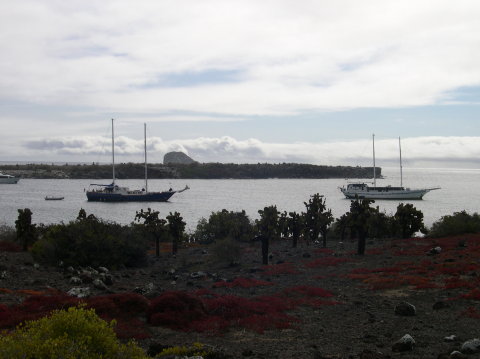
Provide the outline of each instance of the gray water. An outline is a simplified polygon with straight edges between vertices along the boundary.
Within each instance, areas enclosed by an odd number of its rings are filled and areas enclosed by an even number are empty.
[[[182,189],[187,183],[191,189],[185,192],[174,195],[169,202],[137,203],[109,203],[87,202],[84,190],[91,183],[108,183],[108,180],[56,180],[22,179],[17,185],[0,185],[0,224],[13,225],[20,208],[28,208],[32,210],[34,223],[50,223],[67,222],[76,218],[80,208],[84,208],[88,214],[92,213],[105,220],[126,224],[131,223],[134,219],[136,211],[149,207],[160,212],[163,217],[174,211],[180,212],[186,222],[188,230],[193,230],[201,217],[208,218],[211,212],[223,209],[238,211],[244,209],[251,219],[258,218],[258,210],[270,205],[276,205],[280,211],[304,211],[304,204],[314,192],[325,195],[327,207],[332,209],[334,216],[338,217],[348,211],[350,204],[349,200],[344,199],[338,188],[349,181],[338,179],[277,179],[253,180],[149,180],[149,190],[156,191],[165,190],[169,188]],[[465,210],[470,213],[480,212],[480,170],[473,169],[404,169],[404,186],[413,188],[434,187],[442,188],[428,193],[421,201],[402,201],[413,203],[415,207],[424,213],[424,222],[428,226],[443,216],[458,211]],[[377,185],[396,185],[400,183],[398,169],[383,168],[385,178],[377,181]],[[389,214],[394,214],[399,201],[376,201],[375,205]],[[138,189],[144,187],[144,180],[117,180],[118,184],[133,189]],[[46,195],[65,196],[63,201],[44,201]]]

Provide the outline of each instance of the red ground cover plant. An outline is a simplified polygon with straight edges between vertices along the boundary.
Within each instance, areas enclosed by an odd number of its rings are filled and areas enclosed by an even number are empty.
[[[227,328],[233,326],[241,326],[261,333],[266,329],[290,327],[297,319],[283,312],[291,308],[291,304],[283,299],[275,297],[259,297],[251,299],[232,295],[220,295],[203,290],[192,294],[184,292],[166,292],[153,300],[147,314],[149,323],[153,325],[165,326],[175,330],[185,331],[208,332],[215,334],[219,334]]]
[[[333,266],[337,266],[338,264],[347,262],[351,261],[351,259],[342,257],[335,257],[331,256],[333,257],[326,257],[315,259],[306,263],[305,264],[306,267],[311,268],[315,268]]]
[[[15,243],[8,241],[0,241],[0,252],[20,252],[22,251],[22,247],[19,245]]]
[[[35,295],[26,298],[21,304],[10,307],[4,306],[3,311],[0,311],[0,328],[5,329],[10,329],[25,321],[38,319],[45,316],[55,309],[64,309],[78,304],[78,299],[65,295],[55,295],[51,296]]]
[[[480,314],[476,309],[475,307],[468,307],[465,311],[461,312],[460,315],[461,316],[467,317],[475,319],[480,319]]]
[[[165,326],[177,330],[189,331],[189,327],[193,321],[203,320],[207,315],[205,307],[202,300],[196,296],[185,292],[175,291],[165,292],[152,300],[149,308],[147,312],[147,319],[150,324],[156,326]]]
[[[480,289],[476,288],[461,296],[463,298],[473,300],[480,300]]]
[[[222,287],[230,288],[235,287],[247,288],[273,285],[273,283],[271,282],[260,280],[249,278],[237,278],[230,282],[217,282],[213,284],[213,287],[217,288]]]
[[[411,239],[394,241],[393,247],[395,255],[423,256],[425,258],[417,262],[406,261],[397,263],[391,267],[377,268],[358,268],[351,271],[347,276],[352,279],[360,280],[369,288],[375,290],[399,288],[405,286],[409,286],[415,289],[428,289],[432,288],[455,289],[461,288],[470,289],[480,286],[480,278],[475,277],[480,268],[478,258],[480,254],[480,237],[476,236],[467,237],[459,236],[446,238],[428,239]],[[463,298],[477,300],[476,294],[471,292],[462,296]],[[433,254],[429,250],[435,247],[441,247],[440,253]]]
[[[263,270],[262,275],[266,275],[271,276],[275,275],[294,274],[298,274],[299,272],[294,264],[289,262],[284,262],[286,263],[275,264],[263,267],[264,271]]]
[[[318,306],[338,304],[338,302],[324,300],[323,298],[331,298],[333,294],[321,288],[304,286],[299,286],[287,289],[274,295],[262,296],[248,298],[232,295],[220,295],[206,289],[201,289],[192,293],[180,292],[166,292],[151,301],[151,306],[147,313],[149,323],[153,325],[165,326],[175,330],[190,332],[208,332],[212,334],[220,334],[230,327],[234,326],[241,327],[261,333],[269,329],[276,329],[289,328],[296,324],[299,320],[295,317],[286,313],[300,305]]]
[[[333,294],[331,292],[319,287],[313,287],[302,285],[301,286],[297,286],[288,288],[283,291],[284,294],[289,295],[300,295],[310,297],[321,297],[326,298],[333,297]]]
[[[115,318],[116,324],[114,329],[118,337],[125,338],[144,339],[150,337],[146,327],[145,321],[139,318],[144,318],[149,306],[149,302],[146,298],[139,294],[133,293],[120,293],[108,295],[92,297],[85,300],[87,307],[95,309],[95,312],[103,319],[109,321]]]

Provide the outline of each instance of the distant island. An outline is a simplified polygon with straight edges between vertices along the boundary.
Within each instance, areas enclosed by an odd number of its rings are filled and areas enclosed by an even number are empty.
[[[271,164],[266,163],[250,164],[215,163],[195,163],[188,164],[168,163],[168,165],[160,164],[148,164],[148,178],[153,179],[253,179],[286,178],[324,179],[329,178],[372,178],[373,167],[333,166],[327,166],[291,163]],[[93,164],[66,164],[62,165],[36,164],[0,165],[0,171],[6,173],[24,178],[49,179],[109,179],[112,175],[112,165],[91,163]],[[120,163],[115,166],[116,179],[144,179],[144,163]],[[376,168],[377,177],[381,177],[381,168]]]
[[[311,179],[334,178],[372,178],[373,167],[345,166],[327,166],[307,164],[289,163],[271,164],[267,163],[249,164],[217,163],[199,163],[182,152],[168,152],[164,157],[163,164],[148,164],[148,177],[152,179],[257,179],[280,178],[300,178]],[[95,163],[89,164],[34,164],[8,164],[0,165],[0,171],[22,178],[53,179],[107,179],[112,177],[112,165]],[[115,165],[116,179],[143,179],[145,174],[145,168],[143,163],[120,163]],[[377,177],[381,177],[381,168],[376,167]]]

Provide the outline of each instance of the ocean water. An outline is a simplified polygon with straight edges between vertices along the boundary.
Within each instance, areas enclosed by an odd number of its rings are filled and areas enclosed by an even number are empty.
[[[105,220],[126,224],[131,223],[134,219],[136,211],[149,207],[160,212],[161,216],[166,217],[170,212],[179,211],[187,224],[187,230],[193,230],[201,217],[208,218],[211,212],[223,209],[237,211],[244,210],[253,219],[258,218],[258,210],[270,205],[276,205],[280,211],[304,211],[304,204],[312,194],[319,193],[325,195],[327,207],[332,209],[334,216],[338,217],[348,211],[351,202],[344,198],[338,187],[355,180],[329,179],[312,179],[218,180],[149,180],[149,190],[156,191],[165,190],[169,188],[182,189],[187,183],[191,189],[182,193],[174,195],[169,202],[157,203],[105,203],[87,202],[84,190],[92,183],[106,183],[110,181],[88,180],[56,180],[22,179],[17,185],[0,185],[0,224],[14,225],[20,208],[30,208],[33,213],[33,223],[52,223],[67,222],[75,219],[80,209],[84,208],[88,214],[92,213]],[[480,170],[474,169],[404,169],[403,183],[406,188],[442,187],[429,193],[422,200],[408,201],[424,213],[424,222],[428,226],[445,215],[464,210],[470,213],[480,212]],[[400,185],[398,169],[382,168],[384,179],[377,180],[377,185]],[[394,213],[400,201],[377,201],[374,205],[389,214]],[[117,180],[118,184],[132,189],[144,187],[144,180]],[[44,201],[46,195],[65,196],[63,201]]]

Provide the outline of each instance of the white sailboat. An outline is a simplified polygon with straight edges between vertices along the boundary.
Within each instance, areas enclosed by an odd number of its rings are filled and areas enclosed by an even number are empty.
[[[15,177],[11,175],[5,174],[1,172],[0,173],[0,184],[17,184],[20,179],[19,177]]]
[[[400,187],[388,185],[380,187],[376,185],[375,151],[375,135],[373,135],[373,187],[372,187],[365,183],[352,183],[342,187],[339,187],[340,191],[344,194],[347,199],[363,198],[372,199],[404,200],[421,200],[425,194],[433,190],[439,189],[438,187],[434,188],[412,189],[403,187],[403,168],[402,164],[401,141],[399,136],[400,167]]]

